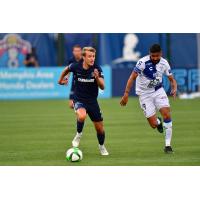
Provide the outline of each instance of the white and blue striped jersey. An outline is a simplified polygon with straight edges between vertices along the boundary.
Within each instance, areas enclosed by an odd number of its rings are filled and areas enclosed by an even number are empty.
[[[133,70],[134,71],[138,73],[138,77],[136,79],[136,93],[137,95],[141,95],[149,93],[152,93],[162,87],[163,87],[162,80],[163,82],[163,74],[167,75],[168,76],[172,75],[171,69],[169,64],[166,59],[162,58],[160,59],[159,63],[155,64],[154,65],[150,58],[150,55],[147,55],[139,60]]]

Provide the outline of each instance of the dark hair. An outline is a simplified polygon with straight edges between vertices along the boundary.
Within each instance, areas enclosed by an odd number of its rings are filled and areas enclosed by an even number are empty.
[[[73,50],[74,48],[78,48],[82,49],[80,45],[77,44],[73,46]]]
[[[150,48],[150,53],[156,53],[161,52],[161,48],[159,44],[153,44]]]

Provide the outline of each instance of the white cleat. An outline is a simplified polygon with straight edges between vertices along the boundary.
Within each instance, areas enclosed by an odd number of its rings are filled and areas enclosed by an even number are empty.
[[[82,133],[77,133],[74,138],[72,142],[72,146],[74,147],[78,147],[80,143],[80,138],[81,140]]]
[[[99,145],[100,154],[104,156],[110,155],[109,154],[104,145]]]

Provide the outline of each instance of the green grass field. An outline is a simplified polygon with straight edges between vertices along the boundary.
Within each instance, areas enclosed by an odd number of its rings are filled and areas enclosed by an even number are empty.
[[[106,145],[110,154],[107,158],[99,155],[98,145],[95,131],[89,117],[86,122],[80,148],[83,152],[83,160],[75,164],[65,160],[65,153],[67,149],[71,147],[71,142],[76,131],[75,116],[74,112],[68,108],[68,102],[64,100],[19,101],[0,101],[0,166],[8,165],[33,166],[65,166],[69,165],[74,166],[88,165],[93,166],[107,165],[116,166],[133,166],[137,165],[150,166],[158,166],[165,165],[169,166],[180,165],[188,166],[195,165],[200,165],[200,99],[190,100],[170,100],[172,108],[173,124],[173,140],[172,144],[175,154],[164,154],[163,150],[164,144],[164,135],[158,133],[157,131],[150,128],[139,107],[138,98],[130,98],[129,103],[127,107],[119,107],[119,98],[114,98],[107,100],[99,100],[103,112],[106,135]]]

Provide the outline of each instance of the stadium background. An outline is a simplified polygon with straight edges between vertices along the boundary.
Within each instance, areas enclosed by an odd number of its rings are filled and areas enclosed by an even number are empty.
[[[199,34],[147,33],[128,34],[124,33],[103,33],[99,34],[71,33],[69,34],[25,33],[23,34],[0,34],[0,100],[1,120],[0,135],[1,139],[0,156],[0,165],[66,165],[63,159],[63,153],[70,144],[75,130],[74,115],[67,107],[66,100],[69,96],[70,86],[66,87],[58,86],[57,81],[61,71],[66,64],[68,59],[72,56],[72,49],[73,45],[78,44],[82,46],[92,46],[97,49],[96,62],[101,65],[104,71],[106,83],[106,90],[100,92],[101,103],[107,129],[110,134],[108,141],[112,152],[110,160],[95,159],[95,153],[89,151],[86,144],[82,147],[88,158],[81,163],[84,165],[200,165],[200,148],[199,142],[200,140],[198,132],[199,128],[199,99],[187,100],[194,97],[189,95],[194,93],[199,96],[198,92],[200,87],[200,73],[198,68],[200,67],[200,38]],[[148,158],[149,154],[145,150],[149,145],[162,143],[163,139],[153,135],[147,124],[143,127],[144,119],[136,98],[132,98],[129,106],[122,112],[118,104],[119,98],[122,94],[127,80],[132,70],[138,59],[148,54],[149,46],[154,43],[159,43],[163,49],[163,53],[171,65],[173,73],[178,84],[178,93],[180,97],[184,93],[186,100],[179,99],[175,102],[171,102],[173,110],[173,115],[177,123],[175,130],[177,133],[175,139],[175,147],[180,153],[166,161],[161,153],[159,148],[152,147],[150,153],[155,152],[153,160]],[[37,57],[39,64],[38,68],[28,68],[24,66],[23,61],[33,46],[36,50]],[[122,155],[117,155],[117,146],[122,139],[127,142],[131,142],[130,137],[138,138],[139,143],[135,145],[135,149],[131,149],[132,142],[127,146],[124,144],[126,150],[122,151]],[[90,134],[85,137],[90,147],[94,148],[94,142],[95,138]],[[84,132],[94,132],[91,123],[89,122]],[[164,78],[164,86],[169,95],[170,90],[169,83]],[[185,152],[182,148],[186,146],[192,148],[190,152]],[[144,149],[140,149],[140,144],[146,144],[149,142]],[[128,133],[125,140],[120,133]],[[136,155],[136,159],[130,160],[133,155]],[[118,160],[123,155],[126,159]],[[135,96],[134,89],[131,95]],[[190,133],[191,138],[188,138],[188,133]],[[70,135],[65,133],[70,131]]]
[[[39,78],[35,75],[32,80],[36,85],[35,87],[31,87],[31,85],[27,91],[27,80],[31,78],[26,76],[26,74],[21,78],[14,73],[24,73],[27,71],[33,74],[37,73],[35,69],[27,69],[22,66],[24,66],[23,61],[27,52],[23,52],[19,39],[15,39],[16,35],[0,34],[0,68],[1,72],[0,93],[0,99],[46,98],[63,98],[68,96],[69,90],[66,88],[66,92],[55,84],[60,72],[58,69],[59,66],[65,66],[68,60],[72,55],[72,49],[73,45],[78,44],[82,46],[94,46],[97,50],[97,63],[103,67],[107,65],[106,74],[109,83],[107,85],[108,88],[107,93],[104,97],[121,96],[127,79],[133,67],[138,59],[148,54],[149,46],[154,43],[158,43],[162,46],[164,57],[166,57],[170,63],[174,72],[174,75],[178,83],[179,88],[179,92],[193,92],[198,91],[199,79],[199,74],[197,71],[199,64],[198,49],[198,34],[134,34],[80,34],[18,34],[21,39],[29,42],[31,47],[35,48],[41,71],[47,74],[52,72],[52,81],[48,78]],[[8,53],[8,49],[13,48],[17,49],[17,53],[16,58],[18,63],[8,61],[12,59]],[[123,54],[123,49],[127,46],[132,54],[138,54],[135,59],[126,59],[126,53]],[[165,89],[169,92],[169,85],[167,81],[164,81],[165,85]],[[21,88],[16,86],[16,83],[23,84]],[[41,82],[46,83],[42,89]],[[5,75],[5,73],[10,74],[10,78]],[[30,88],[41,88],[41,89],[35,90]],[[24,95],[26,90],[28,96]],[[22,94],[20,97],[20,91]]]

